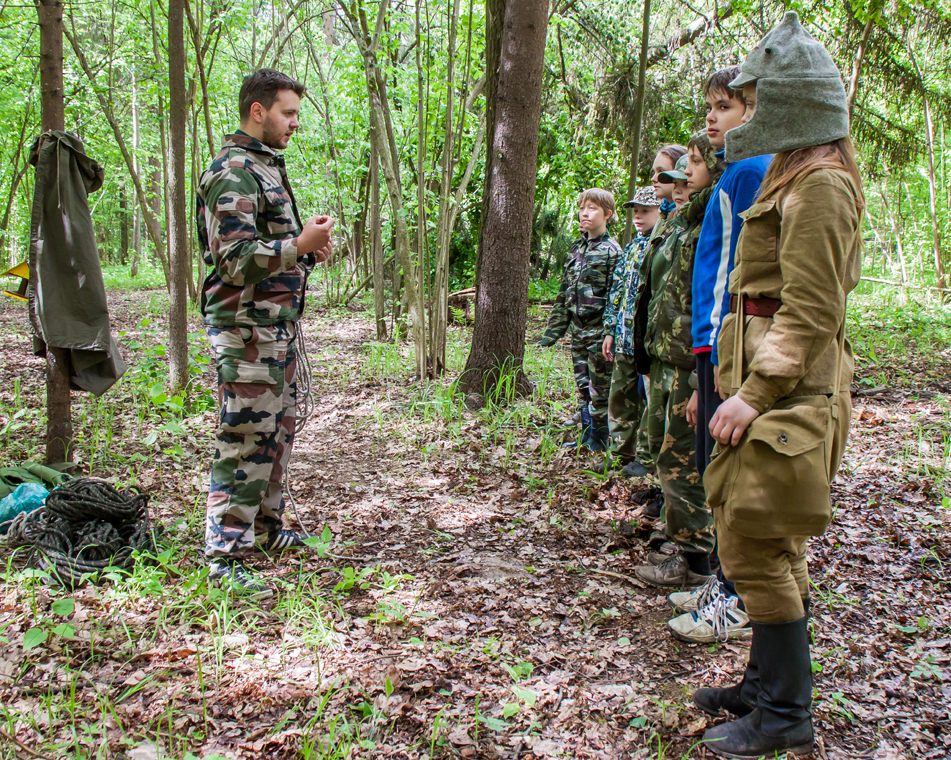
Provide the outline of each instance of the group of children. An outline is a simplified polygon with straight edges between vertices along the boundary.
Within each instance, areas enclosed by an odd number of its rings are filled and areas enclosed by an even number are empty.
[[[750,636],[749,621],[731,584],[712,572],[716,563],[712,512],[707,508],[702,476],[714,446],[708,426],[720,399],[715,391],[716,335],[729,296],[726,288],[744,212],[750,207],[772,157],[761,156],[727,164],[723,157],[726,132],[740,125],[747,107],[742,93],[728,85],[741,71],[736,65],[715,72],[705,83],[706,127],[692,136],[687,146],[665,145],[655,154],[651,186],[642,187],[622,207],[632,209],[636,235],[622,252],[608,230],[616,215],[613,194],[597,188],[584,191],[579,199],[581,238],[572,246],[541,345],[552,345],[571,328],[571,352],[581,405],[578,417],[583,430],[578,444],[595,451],[611,450],[626,476],[641,477],[656,473],[661,492],[644,507],[649,518],[663,518],[664,531],[654,539],[662,544],[635,573],[645,582],[663,588],[695,589],[672,593],[667,601],[679,614],[667,626],[678,639],[700,643]]]
[[[809,583],[806,557],[808,536],[821,534],[831,518],[829,484],[838,468],[848,431],[852,358],[844,333],[845,298],[859,279],[864,196],[848,132],[848,113],[841,76],[827,51],[803,29],[792,12],[756,46],[742,66],[718,70],[705,82],[706,128],[691,137],[687,146],[664,145],[654,159],[652,186],[640,188],[623,207],[632,209],[637,234],[623,252],[607,230],[616,216],[613,195],[602,189],[585,190],[580,197],[581,238],[570,249],[559,292],[540,345],[552,345],[569,330],[583,436],[575,445],[614,453],[626,476],[656,476],[662,495],[645,506],[645,514],[664,520],[663,545],[634,571],[643,582],[672,590],[667,603],[679,614],[667,623],[674,637],[690,642],[751,638],[750,660],[742,681],[730,687],[698,690],[693,699],[706,713],[730,712],[739,719],[709,729],[704,738],[714,753],[737,758],[812,751],[811,682],[808,636]]]

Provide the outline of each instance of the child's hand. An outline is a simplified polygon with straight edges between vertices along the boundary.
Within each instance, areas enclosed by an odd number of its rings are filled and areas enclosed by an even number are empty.
[[[721,395],[721,390],[719,378],[719,365],[713,365],[714,383],[715,392],[719,395]]]
[[[688,403],[686,410],[686,420],[691,426],[696,427],[698,422],[698,391],[694,390]]]
[[[749,425],[761,414],[737,396],[733,396],[722,403],[714,415],[709,426],[713,438],[722,444],[736,446]]]
[[[602,346],[602,354],[607,362],[613,362],[615,357],[612,351],[614,340],[613,336],[609,335],[604,338]]]

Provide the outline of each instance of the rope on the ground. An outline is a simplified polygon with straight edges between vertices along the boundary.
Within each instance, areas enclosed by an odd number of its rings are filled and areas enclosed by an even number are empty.
[[[47,572],[53,580],[70,589],[75,588],[87,577],[97,583],[106,569],[132,570],[138,555],[155,555],[157,538],[162,526],[152,526],[147,508],[148,496],[134,488],[118,490],[106,481],[81,477],[51,491],[44,507],[31,513],[20,515],[9,527],[5,541],[8,545],[33,547],[29,561],[31,566]]]

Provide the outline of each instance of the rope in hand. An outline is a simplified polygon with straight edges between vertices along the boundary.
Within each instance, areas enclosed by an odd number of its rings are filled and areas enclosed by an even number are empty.
[[[299,322],[296,337],[298,345],[297,350],[298,354],[295,378],[297,388],[295,414],[296,419],[295,430],[295,438],[305,428],[314,409],[312,391],[312,367],[307,349],[302,327]],[[296,502],[290,489],[288,476],[289,466],[285,470],[283,487],[284,493],[293,510],[296,519],[301,528],[301,532],[308,538],[312,535],[306,528],[300,518]],[[286,461],[290,462],[290,452]]]
[[[136,553],[155,554],[157,536],[162,526],[152,526],[147,509],[148,496],[134,488],[118,490],[106,481],[90,478],[79,478],[50,491],[44,507],[33,512],[19,515],[9,528],[5,541],[8,545],[33,547],[28,564],[48,573],[53,580],[70,589],[74,588],[89,576],[96,583],[106,569],[132,570],[136,560]]]

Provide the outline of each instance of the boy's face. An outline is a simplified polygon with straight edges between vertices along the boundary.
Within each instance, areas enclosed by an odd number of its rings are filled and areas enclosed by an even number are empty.
[[[712,90],[705,96],[706,122],[710,143],[718,151],[723,149],[725,144],[725,135],[729,130],[741,125],[746,108],[739,98],[721,90]]]
[[[710,186],[711,182],[709,170],[700,151],[692,146],[688,148],[688,161],[687,166],[684,172],[687,176],[687,186],[690,193],[698,191]]]
[[[746,106],[742,121],[743,124],[747,123],[754,115],[756,106],[756,81],[747,83],[743,87],[743,94],[746,101]]]
[[[658,206],[649,206],[638,204],[633,205],[633,223],[639,235],[647,235],[652,231],[658,220],[660,211]],[[665,187],[672,187],[672,185],[668,185]]]
[[[668,156],[662,153],[658,153],[653,163],[651,181],[656,197],[662,200],[672,200],[671,195],[673,188],[672,184],[663,183],[659,181],[659,173],[667,171],[673,171],[674,165]]]
[[[581,232],[586,233],[591,237],[597,237],[605,232],[607,224],[607,220],[604,208],[589,200],[580,204],[579,213],[580,228]]]
[[[673,186],[673,190],[672,199],[678,209],[680,209],[687,201],[689,197],[688,181],[684,180],[676,180]]]

